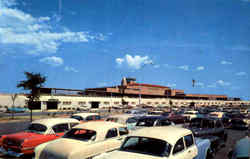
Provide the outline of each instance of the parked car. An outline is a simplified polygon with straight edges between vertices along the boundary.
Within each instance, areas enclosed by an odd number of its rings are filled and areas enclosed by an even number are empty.
[[[99,121],[101,120],[101,116],[97,113],[76,113],[78,114],[74,114],[70,117],[78,120],[81,122],[81,123],[89,121]]]
[[[7,112],[8,108],[3,106],[0,106],[0,112],[5,112],[3,113]]]
[[[249,159],[250,157],[250,137],[246,136],[248,137],[243,138],[238,141],[233,149],[234,150],[231,150],[228,154],[228,159]]]
[[[24,107],[8,107],[7,112],[11,113],[12,112],[17,113],[21,113],[29,111],[29,109]]]
[[[182,124],[186,122],[188,120],[187,117],[181,115],[173,112],[169,113],[171,112],[166,112],[161,115],[165,116],[171,121],[175,124]]]
[[[2,135],[0,139],[0,150],[3,154],[7,154],[11,156],[19,157],[23,155],[32,154],[33,154],[34,150],[34,148],[38,145],[58,138],[64,135],[65,132],[69,130],[74,126],[80,123],[79,122],[79,121],[75,119],[69,118],[49,118],[51,119],[46,119],[36,120],[31,123],[28,128],[24,132],[14,133],[15,134]]]
[[[244,119],[235,119],[231,121],[230,124],[229,128],[237,130],[247,130],[248,128],[248,124],[247,123],[242,120]]]
[[[187,118],[188,121],[189,119],[189,121],[194,118],[200,117],[204,116],[197,111],[186,111],[181,115]]]
[[[136,124],[136,128],[148,127],[159,126],[165,126],[174,125],[174,123],[170,121],[167,117],[161,116],[144,116],[140,117]]]
[[[124,113],[128,114],[140,116],[147,115],[148,113],[149,112],[145,109],[131,109],[133,110],[129,110],[126,112]]]
[[[209,152],[210,146],[210,141],[206,139],[195,139],[191,131],[184,128],[180,128],[172,126],[168,126],[166,127],[162,127],[146,128],[135,131],[128,136],[124,141],[120,149],[107,153],[97,156],[93,159],[118,159],[116,158],[123,159],[167,159],[205,159]]]
[[[110,122],[95,122],[90,122],[84,123],[76,126],[68,132],[61,138],[38,146],[35,150],[35,159],[79,159],[90,158],[99,154],[107,151],[111,151],[119,148],[124,138],[129,132],[126,127],[126,126],[118,123]]]
[[[139,117],[128,114],[117,114],[119,115],[114,115],[110,116],[104,120],[106,121],[110,121],[115,122],[126,125],[129,130],[130,130],[134,129],[137,122],[139,118]]]
[[[209,139],[211,142],[211,147],[214,153],[217,152],[218,149],[225,145],[225,144],[227,140],[227,133],[225,129],[221,120],[217,118],[207,117],[201,117],[199,118],[193,118],[190,122],[189,126],[186,128],[188,128],[192,131],[195,136],[196,137],[200,137],[204,139]]]

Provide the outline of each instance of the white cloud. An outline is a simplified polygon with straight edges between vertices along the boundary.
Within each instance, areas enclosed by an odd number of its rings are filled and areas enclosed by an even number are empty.
[[[180,66],[177,68],[187,71],[189,70],[189,66],[187,65],[182,65],[184,66]]]
[[[235,74],[238,76],[244,76],[248,74],[245,72],[239,72]]]
[[[23,51],[31,54],[48,53],[56,53],[60,46],[64,43],[79,43],[88,42],[91,40],[105,40],[106,37],[102,34],[98,34],[92,35],[88,32],[75,32],[68,30],[70,29],[64,30],[64,27],[58,25],[56,32],[51,23],[54,19],[47,16],[43,17],[35,17],[30,14],[24,12],[16,7],[18,1],[10,0],[0,0],[0,44],[3,44],[2,47],[21,48],[23,49]]]
[[[68,72],[76,72],[74,73],[80,72],[78,70],[73,67],[69,66],[65,66],[64,70]]]
[[[205,84],[201,82],[198,82],[194,84],[197,85],[195,86],[202,87],[203,88]]]
[[[221,64],[224,65],[231,65],[232,63],[233,62],[223,60],[222,62],[221,60]]]
[[[136,69],[140,69],[143,65],[152,64],[153,62],[148,56],[144,56],[144,57],[137,55],[134,56],[134,57],[128,54],[126,54],[124,58],[116,58],[116,63],[120,66],[124,65],[123,64],[128,66],[129,68]]]
[[[47,57],[40,59],[40,62],[45,63],[52,66],[59,66],[63,64],[64,62],[64,60],[62,58],[54,56],[50,56],[52,57]]]
[[[122,64],[124,61],[124,59],[120,58],[116,58],[116,62],[118,65],[122,65]]]
[[[198,66],[196,69],[196,70],[201,71],[205,69],[205,67],[203,66]]]
[[[230,82],[226,82],[222,80],[218,80],[217,82],[216,80],[216,84],[220,85],[221,86],[228,86],[232,84]]]

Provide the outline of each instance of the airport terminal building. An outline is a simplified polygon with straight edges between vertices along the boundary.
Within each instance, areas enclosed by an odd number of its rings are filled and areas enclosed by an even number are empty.
[[[250,101],[243,101],[239,98],[230,98],[225,95],[197,94],[187,94],[182,90],[172,89],[169,87],[158,85],[137,83],[135,78],[123,78],[120,85],[110,87],[94,88],[88,88],[84,90],[69,89],[61,88],[40,88],[40,94],[41,92],[40,100],[35,104],[37,104],[36,108],[42,110],[58,109],[63,110],[69,110],[76,109],[81,107],[94,108],[99,108],[117,106],[127,105],[134,106],[141,105],[156,106],[188,106],[192,105],[199,106],[224,105],[232,105],[236,106],[245,105],[250,105]],[[0,106],[7,106],[9,107],[13,105],[13,100],[11,99],[12,94],[0,94]],[[22,107],[27,106],[28,100],[26,97],[26,94],[18,94],[18,95],[14,103],[14,105]]]

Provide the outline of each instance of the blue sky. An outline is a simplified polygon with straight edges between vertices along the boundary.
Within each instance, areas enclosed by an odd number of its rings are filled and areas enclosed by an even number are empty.
[[[19,92],[23,90],[15,88],[18,81],[25,79],[24,71],[40,73],[48,77],[45,87],[81,89],[87,88],[119,85],[123,76],[136,77],[138,82],[165,85],[178,89],[184,89],[186,93],[226,94],[231,97],[240,97],[244,99],[250,98],[250,17],[250,0],[212,0],[208,1],[192,0],[90,0],[12,0],[0,0],[0,92],[7,93]],[[196,86],[192,88],[192,79],[196,79]]]

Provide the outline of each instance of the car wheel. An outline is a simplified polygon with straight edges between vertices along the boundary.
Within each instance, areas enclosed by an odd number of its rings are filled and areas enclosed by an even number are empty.
[[[209,149],[207,150],[206,159],[213,159],[216,155],[216,151],[211,149]]]

